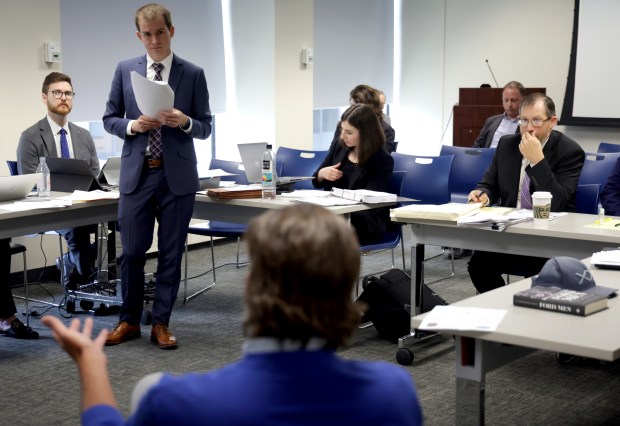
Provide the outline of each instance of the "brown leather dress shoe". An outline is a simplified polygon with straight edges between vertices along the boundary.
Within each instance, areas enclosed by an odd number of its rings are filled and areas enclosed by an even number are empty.
[[[140,325],[131,325],[125,321],[119,321],[113,329],[108,335],[107,339],[105,344],[108,346],[120,344],[133,339],[139,338],[141,335]]]
[[[165,349],[172,349],[177,348],[178,345],[176,337],[171,333],[167,326],[161,323],[157,323],[152,326],[151,337],[151,341],[156,343],[160,348]]]

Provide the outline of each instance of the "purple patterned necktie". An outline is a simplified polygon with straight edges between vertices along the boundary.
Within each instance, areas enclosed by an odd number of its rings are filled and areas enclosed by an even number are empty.
[[[61,157],[64,158],[70,158],[70,155],[68,143],[66,136],[67,131],[63,128],[62,127],[59,133],[60,133],[60,137]]]
[[[521,195],[521,207],[524,209],[532,209],[532,203],[531,196],[529,188],[530,184],[530,179],[528,175],[524,171],[524,175],[520,189]]]
[[[150,130],[148,142],[151,155],[154,159],[160,158],[162,153],[161,128],[160,128]],[[152,66],[155,72],[155,76],[153,81],[162,81],[161,71],[165,68],[161,63],[153,63]]]

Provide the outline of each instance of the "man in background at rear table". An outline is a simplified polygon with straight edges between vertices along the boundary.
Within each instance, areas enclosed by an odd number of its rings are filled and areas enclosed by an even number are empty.
[[[116,345],[139,337],[144,295],[144,269],[146,253],[152,244],[155,218],[158,222],[158,259],[155,296],[152,307],[152,319],[151,340],[164,350],[178,347],[177,339],[168,328],[171,313],[179,288],[183,250],[197,190],[199,186],[194,139],[207,139],[211,132],[211,117],[206,79],[203,69],[171,53],[171,40],[175,32],[170,11],[162,5],[152,3],[141,7],[135,14],[136,35],[146,49],[146,55],[120,62],[116,69],[103,120],[106,131],[124,140],[121,159],[119,221],[123,251],[120,261],[123,301],[119,321],[107,338],[106,345]],[[132,70],[150,80],[167,82],[175,94],[173,110],[159,112],[157,117],[144,116],[138,107],[131,83]]]
[[[99,176],[100,168],[93,138],[88,131],[68,121],[68,116],[72,109],[75,94],[70,76],[57,72],[52,72],[45,77],[42,87],[42,100],[47,108],[47,116],[26,130],[21,135],[17,150],[18,174],[36,173],[40,157],[53,157],[72,158],[84,160],[90,167],[93,176]],[[58,269],[63,268],[62,274],[63,284],[68,290],[75,290],[79,284],[87,284],[94,272],[94,261],[96,257],[96,246],[90,242],[90,234],[96,232],[96,225],[57,230],[65,239],[69,250],[63,257],[62,263],[59,258],[56,262]]]
[[[573,140],[553,129],[557,123],[554,101],[546,95],[536,92],[525,97],[521,106],[519,123],[521,134],[502,137],[498,145],[492,162],[481,181],[468,197],[469,201],[489,205],[532,209],[531,196],[535,191],[546,191],[552,193],[551,212],[575,212],[575,195],[585,155],[581,147]],[[502,274],[511,274],[529,277],[538,273],[547,260],[546,258],[480,251],[474,251],[468,266],[468,271],[473,284],[480,293],[492,290],[505,284]]]
[[[474,143],[473,148],[495,148],[502,136],[508,135],[519,134],[519,127],[518,123],[520,106],[522,101],[525,96],[525,89],[523,85],[517,81],[511,81],[504,86],[502,93],[502,104],[504,109],[504,113],[489,117],[485,122],[480,134]]]

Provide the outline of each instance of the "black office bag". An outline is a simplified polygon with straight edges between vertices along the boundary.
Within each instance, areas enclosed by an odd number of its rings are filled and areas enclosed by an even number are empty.
[[[410,330],[410,310],[411,288],[411,278],[400,269],[392,269],[379,277],[369,276],[363,279],[363,290],[358,299],[368,304],[368,309],[364,317],[364,321],[371,321],[381,337],[396,343],[399,338],[409,334]]]

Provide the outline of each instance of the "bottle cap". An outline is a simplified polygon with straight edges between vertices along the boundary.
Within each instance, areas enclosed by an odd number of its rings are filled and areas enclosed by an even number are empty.
[[[272,149],[272,144],[267,144],[267,149]]]

